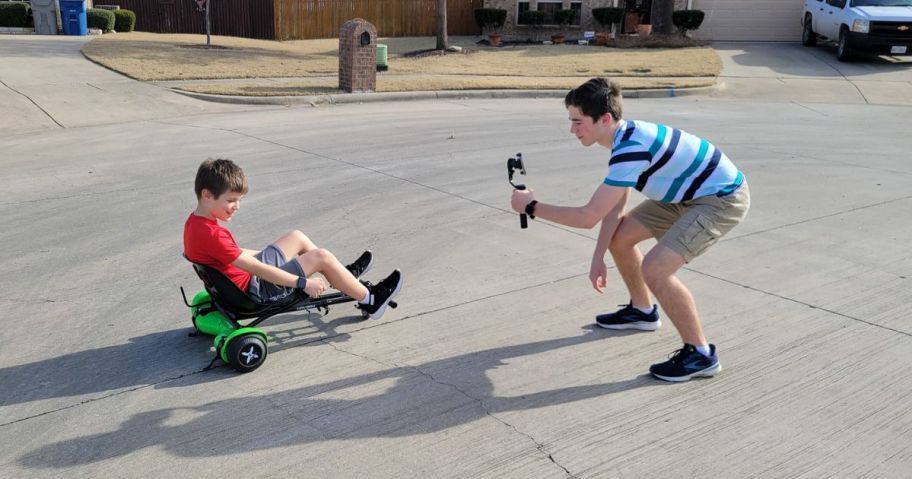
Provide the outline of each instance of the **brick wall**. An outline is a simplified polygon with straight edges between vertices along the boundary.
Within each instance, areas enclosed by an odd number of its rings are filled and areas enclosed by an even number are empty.
[[[487,8],[499,8],[507,11],[507,18],[502,32],[505,40],[524,40],[530,37],[529,29],[524,26],[517,26],[518,0],[485,0],[483,5]],[[595,31],[601,28],[593,21],[591,12],[593,8],[615,6],[615,0],[582,0],[581,13],[581,22],[579,26],[570,26],[567,30],[568,39],[581,38],[584,31]],[[546,36],[559,30],[556,26],[543,28],[543,35]],[[529,0],[531,10],[537,10],[538,0]],[[562,8],[569,9],[572,2],[571,0],[562,0]]]

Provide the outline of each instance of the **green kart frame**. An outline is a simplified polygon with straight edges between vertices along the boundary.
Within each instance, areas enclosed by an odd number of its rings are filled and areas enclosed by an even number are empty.
[[[218,270],[191,261],[194,269],[204,285],[204,290],[196,294],[192,301],[188,302],[183,287],[180,288],[185,305],[190,308],[194,330],[189,336],[195,336],[201,333],[214,337],[215,357],[206,369],[211,369],[218,359],[240,372],[250,372],[260,367],[266,359],[268,335],[256,326],[273,316],[287,312],[321,310],[328,315],[330,305],[353,302],[354,299],[342,293],[330,293],[313,299],[299,288],[279,302],[263,302],[249,295]],[[390,300],[389,306],[394,308],[398,305]],[[367,312],[362,310],[362,317],[368,318]],[[249,320],[245,325],[240,322]]]

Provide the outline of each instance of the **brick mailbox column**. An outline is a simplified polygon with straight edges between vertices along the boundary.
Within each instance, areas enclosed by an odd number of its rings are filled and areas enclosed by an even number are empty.
[[[375,27],[363,19],[358,18],[348,21],[341,27],[339,43],[339,88],[346,92],[374,92],[376,87],[377,32]]]

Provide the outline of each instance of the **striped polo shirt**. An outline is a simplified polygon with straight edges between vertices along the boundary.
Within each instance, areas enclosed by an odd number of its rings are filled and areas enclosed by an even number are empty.
[[[603,184],[611,186],[632,187],[641,192],[648,198],[666,203],[677,203],[711,195],[726,196],[738,189],[744,181],[744,176],[722,151],[707,141],[681,130],[663,125],[640,121],[620,120],[613,143],[609,169]]]

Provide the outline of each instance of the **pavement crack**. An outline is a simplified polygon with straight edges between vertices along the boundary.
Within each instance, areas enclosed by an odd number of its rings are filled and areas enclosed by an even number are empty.
[[[74,408],[132,392],[145,389],[181,379],[208,371],[206,368],[195,371],[164,379],[160,381],[114,392],[99,397],[91,398],[75,403],[17,419],[0,424],[0,428],[8,426],[54,413]]]
[[[0,84],[1,84],[10,90],[22,96],[28,100],[51,120],[61,128],[67,128],[60,123],[47,111],[37,103],[37,102],[27,95],[13,88],[1,80],[0,79]]]
[[[725,238],[719,241],[721,242],[731,241],[769,232],[804,224],[814,222],[819,220],[838,216],[884,205],[907,200],[912,199],[912,195],[902,197],[871,204],[859,206],[854,208],[833,213],[810,218],[790,223],[780,225],[765,229]]]
[[[514,425],[499,417],[493,413],[485,404],[483,399],[475,397],[457,385],[437,378],[432,374],[419,367],[406,364],[392,364],[384,362],[378,359],[353,352],[342,348],[334,344],[326,342],[334,349],[345,354],[351,355],[387,367],[413,371],[439,385],[451,388],[466,398],[475,403],[485,412],[485,415],[498,422],[520,435],[525,437],[533,443],[538,451],[547,458],[555,465],[560,468],[571,478],[578,478],[555,459],[552,453],[548,451],[545,444],[535,438],[532,434],[522,431]]]
[[[685,266],[683,269],[696,274],[707,277],[757,292],[766,295],[808,307],[812,309],[817,309],[846,319],[889,331],[903,335],[908,337],[912,337],[912,332],[904,331],[879,324],[859,318],[793,298],[731,280],[690,268]]]

